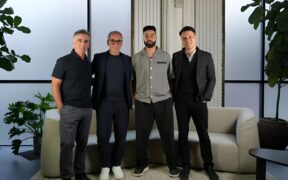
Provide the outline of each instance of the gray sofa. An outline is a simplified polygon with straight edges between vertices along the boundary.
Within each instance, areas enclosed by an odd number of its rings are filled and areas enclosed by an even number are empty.
[[[255,159],[248,154],[248,149],[259,147],[259,141],[257,123],[255,115],[250,109],[244,108],[216,107],[210,107],[208,111],[209,113],[209,133],[211,141],[215,167],[215,170],[239,173],[254,173],[256,164]],[[44,125],[44,132],[42,140],[41,159],[41,170],[44,177],[59,177],[59,154],[60,150],[59,129],[59,115],[57,109],[46,111],[46,117]],[[100,171],[96,132],[96,114],[93,110],[93,115],[88,143],[86,159],[86,173],[96,173]],[[132,167],[136,165],[135,138],[136,139],[134,109],[130,113],[130,119],[127,137],[127,144],[124,158],[122,163],[122,167]],[[163,152],[158,131],[155,125],[150,136],[148,152],[150,159],[152,163],[165,163],[165,156]],[[200,155],[200,149],[198,137],[193,123],[190,123],[189,141],[191,148],[192,166],[197,168],[202,166],[203,162]],[[176,145],[178,136],[176,115],[174,111],[174,134]],[[113,134],[110,140],[112,146],[114,141],[114,140]]]

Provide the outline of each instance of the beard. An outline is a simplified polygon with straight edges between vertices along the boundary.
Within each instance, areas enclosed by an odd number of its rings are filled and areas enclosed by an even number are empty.
[[[156,45],[156,41],[152,41],[148,40],[150,41],[144,41],[145,47],[150,48],[154,47]]]

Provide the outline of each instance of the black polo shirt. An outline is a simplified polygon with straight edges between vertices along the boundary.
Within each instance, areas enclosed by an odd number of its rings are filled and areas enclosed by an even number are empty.
[[[53,71],[52,76],[62,80],[61,88],[61,92],[62,100],[64,105],[69,105],[74,107],[83,108],[91,108],[91,67],[89,59],[86,56],[83,61],[73,49],[72,52],[65,56],[58,59]]]

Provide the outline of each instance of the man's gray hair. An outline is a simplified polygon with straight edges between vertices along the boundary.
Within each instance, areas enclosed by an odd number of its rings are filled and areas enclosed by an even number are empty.
[[[87,30],[83,29],[79,29],[81,30],[76,31],[73,36],[74,37],[79,34],[85,34],[89,36],[90,38],[90,34]]]
[[[107,41],[109,41],[111,35],[114,34],[118,34],[122,37],[120,38],[123,38],[122,33],[118,31],[112,31],[110,32],[109,32],[107,37]],[[123,40],[122,39],[122,41],[123,41]]]

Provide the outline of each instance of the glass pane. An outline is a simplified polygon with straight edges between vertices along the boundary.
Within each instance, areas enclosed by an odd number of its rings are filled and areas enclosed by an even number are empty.
[[[277,87],[272,88],[267,85],[265,85],[265,94],[264,99],[265,97],[264,108],[264,116],[269,117],[275,117],[276,109],[276,101],[277,91]],[[288,121],[288,87],[287,85],[281,88],[279,112],[279,117]]]
[[[231,1],[225,1],[225,80],[260,80],[261,45],[261,38],[260,27],[258,30],[254,30],[253,26],[248,23],[248,18],[252,11],[249,9],[243,13],[240,10],[242,6],[252,2],[250,0],[235,0]]]
[[[106,1],[92,0],[91,3],[91,31],[92,41],[91,53],[93,59],[93,54],[109,50],[108,49],[107,42],[107,36],[110,31],[116,30],[121,32],[123,36],[123,45],[121,51],[129,56],[131,53],[131,0],[104,0]]]
[[[47,80],[51,79],[51,74],[56,61],[60,57],[71,52],[73,34],[77,29],[87,28],[87,1],[79,0],[32,0],[25,0],[17,1],[13,1],[7,1],[6,7],[13,7],[15,14],[21,16],[23,20],[23,25],[28,26],[31,30],[31,34],[24,34],[16,31],[13,36],[9,35],[6,36],[6,40],[10,47],[20,54],[27,53],[31,58],[31,62],[27,64],[21,61],[15,64],[16,69],[11,72],[7,72],[1,69],[0,70],[0,80],[23,80],[27,79],[32,80]]]
[[[259,118],[259,85],[257,84],[244,84],[226,83],[225,86],[225,106],[228,107],[246,107],[252,109],[255,113],[257,118],[258,116]]]

